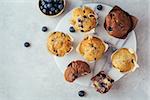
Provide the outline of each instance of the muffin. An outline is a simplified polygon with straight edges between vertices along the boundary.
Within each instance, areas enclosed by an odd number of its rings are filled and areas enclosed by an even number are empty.
[[[129,14],[123,10],[119,7],[118,6],[114,6],[113,8],[106,17],[105,20],[104,27],[108,33],[110,35],[116,38],[123,39],[125,39],[127,37],[128,33],[132,31],[135,27],[138,21],[139,20],[135,17]]]
[[[90,67],[86,62],[79,60],[75,61],[73,61],[68,65],[66,70],[65,71],[64,76],[65,80],[69,82],[73,82],[75,80],[79,77],[86,75],[91,72]]]
[[[53,54],[57,56],[61,57],[68,53],[73,49],[72,42],[73,41],[71,37],[68,35],[62,32],[57,32],[59,31],[55,32],[52,32],[48,38],[47,46],[49,51]]]
[[[122,48],[120,49],[119,49],[112,54],[111,59],[113,67],[119,71],[124,73],[125,72],[134,71],[137,66],[137,62],[136,64],[137,60],[137,56],[135,52],[131,49],[126,48]]]
[[[87,32],[91,30],[96,27],[96,23],[97,17],[94,11],[90,8],[86,6],[85,6],[81,8],[74,8],[72,12],[72,14],[71,23],[76,31]]]
[[[98,74],[91,79],[95,88],[96,88],[97,92],[102,93],[102,94],[108,92],[112,86],[112,85],[114,82],[114,80],[107,75],[106,74],[104,71],[100,71]]]
[[[87,61],[94,61],[99,60],[107,49],[108,47],[108,45],[103,42],[100,38],[93,36],[88,36],[84,38],[85,39],[81,41],[78,45],[76,49],[78,53],[82,55]]]

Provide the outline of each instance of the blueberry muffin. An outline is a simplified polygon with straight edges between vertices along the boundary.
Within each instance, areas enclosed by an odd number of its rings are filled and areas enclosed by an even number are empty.
[[[49,16],[57,16],[61,14],[64,10],[65,6],[65,0],[39,0],[39,7],[42,13]]]
[[[118,71],[122,72],[126,72],[133,71],[135,69],[137,60],[137,56],[135,52],[131,49],[124,48],[120,48],[122,49],[119,49],[112,54],[111,58],[113,67],[117,69]]]
[[[95,12],[90,8],[86,6],[85,6],[81,8],[75,8],[73,9],[71,23],[76,31],[87,32],[91,30],[96,27],[96,22],[97,18]]]
[[[72,38],[68,35],[62,32],[57,32],[59,31],[55,32],[52,32],[48,38],[47,46],[49,51],[53,54],[57,56],[61,57],[68,53],[73,49],[72,42]]]
[[[98,74],[91,79],[95,88],[96,88],[97,92],[102,93],[102,94],[108,92],[112,86],[112,85],[114,82],[114,80],[107,75],[106,74],[104,71],[100,71]]]
[[[76,49],[78,53],[82,55],[87,61],[94,61],[99,60],[107,49],[108,47],[100,38],[93,36],[86,36],[88,37],[84,38],[84,40],[82,40],[79,44]]]
[[[86,62],[79,60],[75,61],[73,61],[68,65],[66,70],[65,71],[64,76],[65,80],[69,82],[73,82],[75,80],[79,77],[84,76],[82,75],[86,75],[91,72],[90,67]]]
[[[139,20],[135,17],[129,14],[123,10],[119,7],[118,6],[114,6],[113,8],[106,17],[105,20],[104,27],[108,33],[110,35],[117,38],[121,39],[125,39],[127,37],[128,33],[132,31],[135,27],[138,21]]]

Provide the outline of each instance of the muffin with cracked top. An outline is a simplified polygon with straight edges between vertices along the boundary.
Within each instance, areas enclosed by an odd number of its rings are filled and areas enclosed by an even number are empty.
[[[75,8],[73,9],[72,14],[71,23],[76,31],[87,32],[95,28],[96,26],[97,17],[95,13],[90,7],[84,6],[85,7],[80,8],[82,7]]]
[[[62,32],[57,32],[59,31],[55,32],[52,32],[48,38],[47,46],[49,51],[53,54],[60,57],[64,56],[66,54],[70,53],[70,52],[73,48],[72,44],[73,40],[69,35]]]
[[[103,55],[107,49],[108,47],[109,46],[105,43],[99,38],[95,36],[90,36],[90,35],[86,37],[85,37],[78,45],[76,49],[78,53],[82,55],[86,60],[92,62],[90,61],[95,61],[100,59]]]
[[[128,33],[132,31],[135,27],[138,21],[139,20],[135,17],[126,12],[119,7],[118,6],[114,6],[113,8],[106,17],[105,20],[104,27],[108,33],[110,35],[116,38],[123,39],[125,39],[127,37]]]
[[[119,49],[112,54],[111,58],[113,67],[119,71],[123,73],[124,73],[128,72],[133,71],[138,67],[137,60],[137,56],[135,52],[131,49],[125,48],[121,48]]]

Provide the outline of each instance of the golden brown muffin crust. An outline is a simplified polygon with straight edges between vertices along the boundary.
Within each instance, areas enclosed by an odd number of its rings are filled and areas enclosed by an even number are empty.
[[[82,7],[84,8],[75,8],[72,13],[72,16],[71,23],[75,29],[76,30],[78,30],[82,32],[87,32],[96,27],[96,16],[93,10],[90,8],[86,6]]]
[[[48,38],[48,44],[47,42],[48,48],[48,50],[52,53],[57,56],[61,56],[59,57],[66,55],[64,54],[69,53],[72,48],[72,40],[70,36],[66,34],[65,34],[62,32],[55,32],[51,33],[51,34]]]
[[[120,70],[120,72],[126,72],[132,70],[130,69],[134,69],[132,68],[136,65],[134,65],[134,61],[136,61],[136,57],[134,53],[128,52],[130,51],[126,48],[122,48],[120,49],[113,54],[112,59],[112,63],[114,67]]]
[[[90,36],[86,37],[83,41],[82,40],[78,47],[78,51],[86,60],[90,61],[99,60],[102,56],[104,53],[106,48],[102,40],[96,37]]]

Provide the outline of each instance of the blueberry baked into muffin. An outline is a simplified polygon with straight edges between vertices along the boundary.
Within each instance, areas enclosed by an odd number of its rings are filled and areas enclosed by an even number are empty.
[[[65,0],[39,0],[39,7],[42,13],[49,16],[56,16],[60,14],[64,11],[65,5]]]
[[[69,37],[69,35],[62,32],[57,32],[59,31],[55,32],[52,32],[48,38],[47,46],[49,51],[53,54],[57,56],[61,57],[70,52],[73,48],[72,43],[72,39],[70,35]]]
[[[101,71],[91,79],[93,84],[97,91],[98,92],[103,94],[104,93],[108,92],[112,86],[114,82],[114,80],[107,75],[106,74],[104,71]]]
[[[113,67],[117,69],[119,71],[124,73],[125,72],[134,71],[137,66],[138,68],[137,63],[137,56],[135,52],[131,49],[126,48],[123,48],[119,49],[115,52],[112,54],[111,58]]]
[[[75,61],[73,61],[68,65],[66,71],[65,69],[64,77],[66,81],[71,82],[75,81],[77,78],[82,76],[86,75],[91,72],[90,67],[86,62],[79,60]]]
[[[108,33],[110,35],[117,38],[121,39],[125,39],[127,37],[128,33],[132,31],[135,27],[138,21],[139,20],[135,17],[126,12],[119,7],[118,6],[114,6],[113,8],[106,17],[105,20],[104,27]]]
[[[86,6],[85,6],[81,8],[77,7],[79,8],[74,8],[72,14],[72,16],[71,23],[76,31],[87,32],[91,30],[96,27],[96,23],[97,17],[94,11],[90,8]]]
[[[99,60],[107,49],[108,48],[107,44],[104,43],[100,38],[93,36],[88,36],[84,38],[85,39],[81,41],[78,45],[76,49],[78,53],[82,55],[87,61],[94,61]]]

